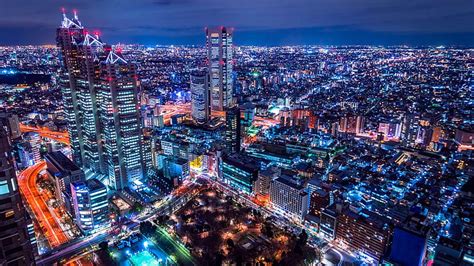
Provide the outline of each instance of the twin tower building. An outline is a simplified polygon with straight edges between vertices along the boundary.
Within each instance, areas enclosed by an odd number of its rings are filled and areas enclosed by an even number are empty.
[[[63,14],[62,24],[57,30],[57,44],[61,51],[62,68],[59,81],[63,95],[64,109],[74,162],[85,170],[87,175],[95,174],[108,176],[109,186],[117,191],[128,186],[128,183],[143,177],[145,170],[142,147],[143,137],[142,133],[138,99],[139,87],[135,65],[124,58],[120,50],[104,43],[96,33],[90,33],[82,25],[75,12],[72,19]],[[222,27],[214,30],[207,30],[208,63],[206,69],[193,71],[191,76],[192,106],[192,117],[198,123],[207,123],[211,110],[223,111],[232,106],[232,30]]]

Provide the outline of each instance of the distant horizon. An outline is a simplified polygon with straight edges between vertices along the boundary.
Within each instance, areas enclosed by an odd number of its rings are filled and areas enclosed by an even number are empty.
[[[72,17],[72,10],[77,10],[79,18],[85,28],[102,31],[105,43],[133,43],[147,45],[205,45],[204,26],[226,25],[235,28],[235,45],[240,46],[343,45],[424,46],[474,46],[474,7],[471,0],[453,0],[447,3],[443,0],[419,0],[411,2],[393,1],[375,1],[361,0],[356,4],[349,0],[330,1],[326,0],[249,0],[233,1],[211,0],[140,0],[132,2],[123,0],[82,1],[76,0],[45,1],[19,0],[3,2],[0,12],[0,45],[38,45],[55,43],[56,28],[60,26],[62,18],[61,7],[63,7],[67,16]]]

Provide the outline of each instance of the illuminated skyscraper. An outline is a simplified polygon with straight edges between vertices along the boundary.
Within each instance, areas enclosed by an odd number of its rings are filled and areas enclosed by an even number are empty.
[[[63,100],[65,116],[68,127],[68,131],[70,138],[72,154],[74,160],[77,164],[82,166],[83,152],[82,129],[81,131],[82,119],[82,111],[79,105],[78,99],[80,95],[77,89],[77,80],[80,73],[81,65],[80,48],[77,44],[84,38],[85,30],[75,14],[74,19],[70,19],[63,13],[63,20],[60,28],[57,29],[57,44],[61,51],[62,67],[59,82],[61,89]]]
[[[23,205],[18,188],[17,179],[15,173],[13,158],[11,151],[10,140],[11,134],[6,130],[7,126],[0,119],[0,240],[0,265],[34,265],[34,258],[27,227],[28,225],[27,214]]]
[[[210,112],[209,105],[209,96],[208,73],[205,71],[196,70],[191,73],[190,80],[191,84],[190,84],[192,103],[192,112],[191,114],[194,121],[199,124],[205,124],[209,119]]]
[[[135,65],[126,61],[119,52],[112,51],[107,47],[108,55],[106,61],[101,64],[101,88],[99,93],[100,103],[99,107],[102,135],[104,142],[104,158],[109,179],[109,185],[113,188],[119,190],[125,188],[131,181],[142,178],[143,172],[141,143],[143,138],[140,126],[137,95],[138,91],[135,70]]]
[[[113,188],[119,190],[127,186],[129,181],[136,178],[141,178],[143,174],[142,155],[140,145],[142,137],[137,106],[137,86],[135,66],[124,59],[119,51],[112,51],[111,47],[103,43],[97,34],[91,35],[84,29],[75,12],[74,19],[69,19],[64,13],[62,25],[57,31],[57,37],[58,45],[61,51],[63,65],[60,84],[62,88],[64,107],[73,154],[73,160],[87,172],[109,175],[109,185]]]
[[[241,144],[241,121],[240,108],[236,106],[226,111],[226,124],[225,137],[227,152],[232,153],[239,152]]]
[[[219,28],[206,30],[207,38],[208,69],[210,78],[210,96],[211,110],[223,111],[227,108],[232,106],[232,90],[233,86],[232,77],[232,57],[233,59],[232,44],[233,31],[231,28],[221,27]]]

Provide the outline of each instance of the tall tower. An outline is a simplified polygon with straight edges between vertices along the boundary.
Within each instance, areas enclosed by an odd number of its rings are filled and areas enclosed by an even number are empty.
[[[77,87],[79,73],[80,75],[81,63],[80,48],[77,44],[84,40],[85,31],[81,23],[78,18],[76,13],[73,19],[69,19],[63,11],[63,20],[61,25],[57,30],[57,44],[61,51],[60,55],[62,64],[59,82],[61,89],[63,100],[64,111],[70,140],[73,159],[78,165],[82,166],[83,153],[82,122],[82,111],[79,105],[78,99],[80,96]]]
[[[112,51],[110,47],[106,47],[108,54],[105,62],[101,63],[101,88],[99,93],[100,103],[99,107],[101,116],[101,125],[104,142],[104,157],[110,184],[109,185],[116,190],[120,190],[126,187],[129,182],[143,177],[142,153],[141,144],[143,138],[140,125],[137,96],[138,92],[135,65],[127,62],[119,52]]]
[[[210,78],[210,98],[211,110],[216,111],[222,111],[232,106],[232,90],[233,86],[232,77],[232,66],[233,62],[232,42],[233,32],[232,28],[220,27],[215,29],[206,29],[207,39],[206,45],[207,49],[208,66],[208,70]]]
[[[241,122],[240,107],[236,106],[231,108],[226,111],[226,123],[225,138],[227,151],[230,153],[240,152],[241,140]]]
[[[203,70],[196,70],[192,72],[190,78],[190,86],[192,103],[191,107],[192,110],[191,115],[194,121],[199,124],[205,124],[209,119],[210,111],[209,100],[208,73]]]
[[[140,128],[139,113],[137,109],[137,86],[135,66],[125,60],[121,54],[102,42],[97,34],[91,35],[82,25],[74,12],[74,19],[69,19],[64,13],[62,25],[57,31],[57,40],[62,56],[62,68],[61,83],[66,116],[73,154],[74,161],[85,170],[86,174],[90,172],[108,175],[110,186],[115,189],[124,189],[130,180],[143,177],[142,156],[140,144],[142,137]]]
[[[0,265],[34,265],[34,259],[33,250],[31,246],[28,230],[27,214],[23,205],[18,188],[17,179],[16,177],[10,143],[10,135],[7,130],[7,126],[0,119],[0,240]]]

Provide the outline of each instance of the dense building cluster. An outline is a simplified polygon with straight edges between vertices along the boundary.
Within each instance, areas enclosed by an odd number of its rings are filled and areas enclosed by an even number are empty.
[[[124,227],[132,231],[138,223],[172,215],[195,198],[200,181],[210,182],[212,188],[263,214],[267,221],[306,240],[305,235],[309,234],[307,245],[319,251],[321,262],[335,254],[341,254],[341,262],[398,265],[467,265],[474,263],[473,225],[474,133],[472,106],[472,50],[440,47],[327,47],[305,46],[277,47],[233,47],[233,28],[222,27],[205,29],[205,47],[147,47],[139,45],[108,45],[96,34],[88,33],[74,13],[73,19],[65,16],[57,32],[57,46],[0,47],[0,107],[7,112],[0,117],[8,133],[2,133],[2,150],[10,150],[10,138],[13,150],[1,165],[8,178],[0,178],[0,199],[12,209],[18,200],[12,164],[20,170],[41,166],[46,170],[42,182],[44,189],[50,188],[49,206],[67,240],[78,237],[91,237],[98,232],[111,232]],[[22,218],[17,226],[0,223],[0,227],[20,231],[18,246],[6,245],[17,250],[26,248],[28,218]],[[27,210],[36,222],[35,230],[48,233],[50,224],[44,225],[38,216],[44,211],[30,205]],[[29,256],[13,257],[0,254],[0,262],[19,259],[29,261]],[[40,246],[53,249],[57,247],[47,236]],[[5,210],[4,217],[16,217],[18,211]],[[169,220],[169,228],[180,232],[180,227]],[[198,235],[205,238],[210,230],[201,228]],[[178,224],[190,220],[180,215]],[[36,245],[36,238],[30,233],[31,242]],[[203,256],[201,249],[192,255]],[[93,240],[117,240],[113,237]]]

